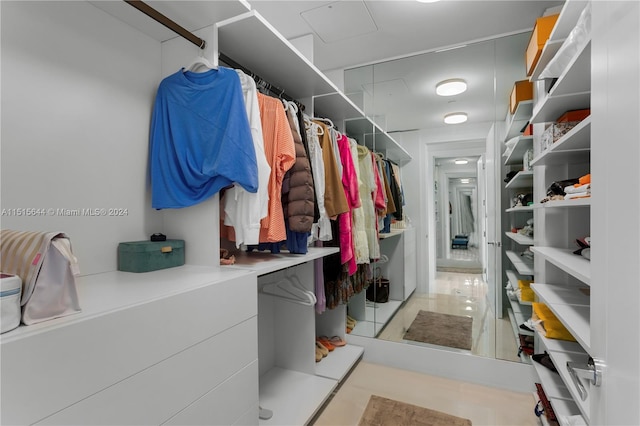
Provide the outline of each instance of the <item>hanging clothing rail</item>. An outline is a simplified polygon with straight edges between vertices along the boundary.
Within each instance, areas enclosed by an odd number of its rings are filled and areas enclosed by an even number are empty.
[[[175,22],[142,1],[138,0],[123,0],[127,3],[176,33],[202,49],[206,48],[206,42]]]
[[[197,46],[201,49],[205,49],[206,45],[206,41],[198,37],[175,22],[140,0],[122,0],[158,22]],[[297,100],[289,96],[281,89],[269,83],[268,82],[222,53],[219,53],[219,59],[231,67],[241,70],[252,77],[260,87],[267,90],[273,95],[285,100],[293,102],[304,112],[305,106]]]
[[[242,70],[244,73],[252,77],[260,90],[261,87],[266,89],[275,96],[285,100],[293,102],[304,112],[305,106],[295,99],[286,94],[284,90],[271,84],[254,73],[254,72],[239,64],[221,52],[219,54],[219,60],[229,66],[229,67]]]

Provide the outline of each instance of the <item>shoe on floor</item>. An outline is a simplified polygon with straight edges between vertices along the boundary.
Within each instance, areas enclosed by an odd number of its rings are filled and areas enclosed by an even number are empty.
[[[328,338],[324,337],[319,337],[317,338],[317,342],[318,342],[331,352],[332,351],[335,349],[335,346],[330,342]]]
[[[347,344],[346,340],[345,340],[338,336],[334,336],[329,339],[329,341],[336,347],[342,347],[346,345]]]
[[[321,356],[325,357],[329,354],[329,350],[319,342],[316,341],[316,351],[318,351],[323,355]]]

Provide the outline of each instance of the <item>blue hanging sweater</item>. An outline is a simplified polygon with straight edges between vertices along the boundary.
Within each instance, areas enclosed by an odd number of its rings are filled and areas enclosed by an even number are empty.
[[[258,180],[256,155],[244,103],[240,80],[235,70],[220,67],[201,73],[181,70],[165,78],[158,87],[152,119],[150,139],[150,172],[152,192],[152,207],[157,209],[186,207],[200,203],[235,182],[249,192],[257,192]]]

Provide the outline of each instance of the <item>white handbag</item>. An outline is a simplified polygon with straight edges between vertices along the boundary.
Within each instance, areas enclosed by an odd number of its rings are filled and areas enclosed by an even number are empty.
[[[22,322],[27,325],[36,323],[80,312],[80,308],[75,281],[75,277],[79,274],[77,259],[72,252],[70,241],[64,233],[54,232],[34,232],[3,230],[0,233],[1,258],[3,272],[20,276],[23,284],[21,297],[22,313]]]

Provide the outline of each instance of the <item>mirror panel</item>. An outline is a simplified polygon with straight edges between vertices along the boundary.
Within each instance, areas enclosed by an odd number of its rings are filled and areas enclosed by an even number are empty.
[[[529,37],[528,32],[470,44],[443,51],[431,52],[346,70],[344,75],[345,93],[361,107],[369,118],[392,135],[412,131],[419,132],[421,143],[437,144],[444,154],[429,165],[425,159],[412,158],[430,169],[436,184],[430,197],[435,204],[435,217],[428,218],[437,222],[437,282],[427,286],[429,292],[425,294],[415,292],[407,299],[396,290],[402,283],[394,282],[394,277],[400,275],[394,256],[406,256],[403,240],[392,232],[382,234],[379,242],[382,256],[372,263],[373,282],[382,277],[390,280],[389,302],[375,303],[375,296],[349,302],[349,312],[368,325],[354,330],[355,334],[408,344],[432,346],[407,334],[413,324],[424,317],[423,312],[456,316],[442,318],[456,321],[462,318],[460,328],[471,329],[471,349],[435,345],[445,349],[467,352],[477,355],[519,361],[514,334],[502,299],[494,296],[503,292],[502,272],[496,270],[497,282],[486,283],[481,269],[489,267],[482,252],[483,202],[479,185],[483,151],[488,135],[494,135],[496,144],[502,144],[503,124],[507,113],[509,96],[514,81],[525,79],[523,57]],[[468,88],[464,94],[446,97],[436,96],[435,89],[437,82],[459,77],[467,82]],[[468,122],[456,125],[443,124],[445,113],[463,111],[468,114]],[[371,128],[372,138],[367,140],[367,146],[376,151],[376,132]],[[456,169],[448,164],[462,157],[469,163]],[[357,129],[359,144],[365,135],[367,129]],[[473,318],[469,327],[464,318]],[[405,200],[407,204],[421,200]],[[428,262],[418,257],[417,262]]]

